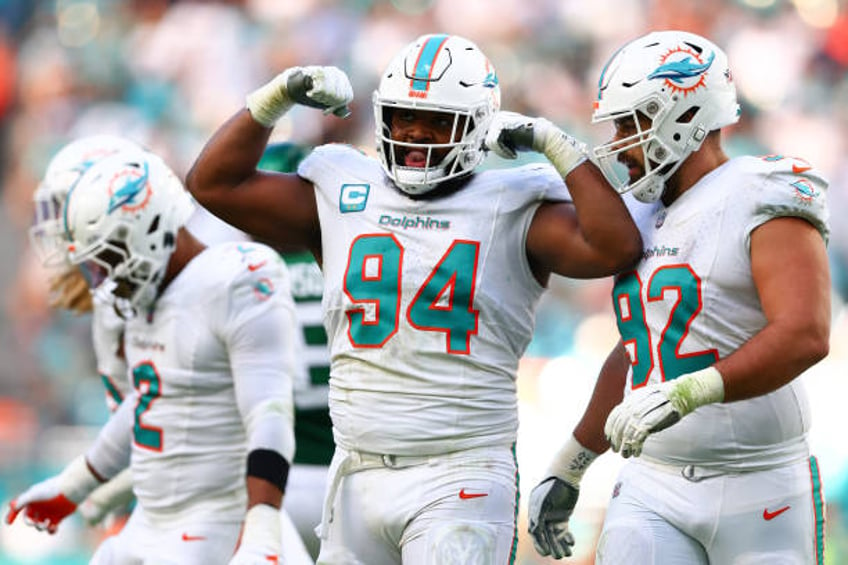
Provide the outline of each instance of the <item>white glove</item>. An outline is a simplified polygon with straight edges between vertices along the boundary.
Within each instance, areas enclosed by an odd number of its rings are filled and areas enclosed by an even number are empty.
[[[246,99],[246,105],[255,121],[266,127],[272,127],[295,103],[323,109],[325,114],[332,113],[340,117],[347,117],[350,113],[348,105],[353,99],[353,90],[347,75],[340,69],[330,66],[306,66],[289,68],[258,89],[249,94]]]
[[[548,470],[548,476],[531,491],[528,509],[528,531],[532,537],[535,549],[541,556],[551,556],[558,560],[571,555],[575,540],[569,529],[568,522],[576,505],[579,495],[579,484],[586,469],[599,455],[583,447],[572,435],[557,454]]]
[[[133,499],[132,476],[130,469],[126,469],[110,480],[96,489],[79,505],[78,510],[88,526],[98,525],[110,511],[127,505]]]
[[[230,560],[228,565],[265,565],[282,561],[280,510],[266,504],[257,504],[250,508],[246,514],[238,549]]]
[[[697,408],[703,405],[723,401],[724,397],[724,384],[720,373],[713,366],[702,370],[681,376],[673,380],[649,386],[633,392],[611,411],[606,421],[604,431],[614,452],[621,452],[623,457],[638,457],[641,453],[644,442],[650,434],[666,429]]]
[[[55,533],[62,520],[76,510],[78,504],[93,490],[102,483],[88,468],[85,458],[81,455],[69,464],[60,474],[34,485],[10,502],[10,508],[6,518],[7,525],[13,523],[19,513],[23,510],[25,522],[40,531],[46,530],[50,534]]]
[[[532,150],[543,153],[564,178],[576,167],[588,158],[586,146],[561,130],[548,120],[543,118],[534,118],[511,112],[501,111],[495,115],[489,127],[484,143],[485,147],[503,158],[515,160],[518,151]]]

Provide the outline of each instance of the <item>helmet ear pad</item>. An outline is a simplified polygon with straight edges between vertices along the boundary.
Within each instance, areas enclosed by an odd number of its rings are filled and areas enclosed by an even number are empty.
[[[475,44],[459,36],[437,35],[425,35],[412,42],[398,53],[384,72],[379,85],[372,98],[375,116],[377,152],[386,173],[401,190],[413,196],[429,192],[443,182],[469,174],[485,157],[483,142],[489,123],[500,107],[500,91],[497,77],[489,61]],[[453,118],[453,135],[449,143],[409,143],[392,137],[391,116],[401,109],[447,113]],[[427,157],[423,167],[406,166],[399,157],[408,150],[422,151]]]
[[[698,35],[680,31],[662,31],[650,33],[627,44],[616,52],[604,68],[599,83],[598,97],[592,119],[594,124],[631,117],[635,120],[640,113],[651,119],[650,128],[640,132],[639,138],[616,139],[595,148],[595,158],[612,184],[622,192],[632,190],[638,200],[654,201],[661,195],[664,183],[691,153],[699,149],[710,132],[736,122],[740,114],[735,87],[725,54],[718,46]],[[646,172],[640,179],[623,179],[616,173],[615,161],[620,152],[642,148]]]

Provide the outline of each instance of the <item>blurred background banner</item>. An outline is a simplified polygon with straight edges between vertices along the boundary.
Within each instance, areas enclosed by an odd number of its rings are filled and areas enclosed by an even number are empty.
[[[183,176],[213,130],[244,104],[244,95],[290,65],[333,64],[347,70],[356,92],[352,118],[342,121],[299,106],[282,119],[271,138],[313,145],[341,140],[374,154],[374,128],[370,96],[389,57],[419,34],[434,32],[458,33],[476,41],[499,72],[504,109],[545,116],[579,138],[596,144],[612,134],[589,125],[599,71],[618,45],[654,29],[683,29],[707,36],[727,51],[743,110],[741,122],[727,131],[728,153],[795,155],[809,160],[828,175],[833,235],[830,244],[834,298],[831,355],[803,376],[813,404],[811,442],[821,466],[828,505],[828,564],[848,563],[848,414],[848,313],[848,110],[848,5],[840,0],[309,0],[0,0],[0,287],[0,501],[4,505],[25,487],[54,473],[88,445],[108,415],[91,348],[89,318],[48,309],[45,274],[27,242],[34,191],[51,156],[66,142],[81,135],[109,133],[127,136],[160,154]],[[611,281],[573,281],[555,277],[540,308],[535,337],[519,370],[520,427],[518,451],[522,493],[518,564],[554,563],[537,555],[525,533],[526,499],[558,445],[569,435],[590,394],[599,367],[617,336],[609,299]],[[84,564],[108,528],[89,529],[74,517],[53,537],[22,526],[0,525],[0,564]],[[594,545],[621,458],[608,452],[585,477],[572,527],[578,543],[573,563],[592,563]],[[485,166],[505,165],[492,157]]]

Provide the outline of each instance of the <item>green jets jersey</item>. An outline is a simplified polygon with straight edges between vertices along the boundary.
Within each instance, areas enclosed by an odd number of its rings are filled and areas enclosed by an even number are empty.
[[[291,287],[304,337],[305,349],[304,359],[307,366],[306,379],[295,383],[294,393],[296,450],[294,463],[328,465],[334,450],[332,430],[328,406],[330,363],[327,335],[323,324],[321,308],[323,281],[320,269],[310,253],[309,252],[282,254],[291,276]]]

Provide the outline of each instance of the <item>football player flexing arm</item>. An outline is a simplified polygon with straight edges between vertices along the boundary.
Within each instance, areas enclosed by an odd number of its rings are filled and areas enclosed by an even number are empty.
[[[508,562],[515,552],[517,483],[514,452],[517,424],[515,380],[518,360],[532,337],[535,308],[552,271],[571,277],[601,277],[632,266],[642,250],[639,235],[620,198],[593,164],[586,160],[582,145],[545,120],[499,113],[500,89],[495,68],[475,44],[460,36],[424,35],[402,49],[388,66],[373,97],[378,160],[337,143],[316,147],[300,164],[296,174],[279,174],[256,169],[275,122],[296,102],[342,114],[353,93],[345,73],[334,67],[290,68],[247,97],[247,105],[215,132],[188,175],[188,187],[200,202],[217,216],[275,247],[306,246],[321,264],[324,282],[323,319],[330,342],[331,366],[329,399],[336,450],[331,466],[321,528],[320,563],[423,564],[459,559],[465,562]],[[474,173],[485,156],[485,144],[506,155],[529,149],[543,152],[552,163]]]
[[[621,341],[605,363],[585,415],[530,498],[530,532],[540,553],[558,558],[569,555],[574,541],[567,529],[582,474],[597,454],[611,448],[632,460],[623,467],[608,508],[597,550],[597,563],[670,564],[778,563],[819,564],[824,558],[824,503],[816,458],[811,456],[807,436],[810,419],[808,401],[798,375],[828,354],[830,321],[830,281],[826,250],[828,232],[827,183],[806,160],[778,155],[728,158],[721,146],[721,128],[737,122],[740,108],[724,51],[704,37],[680,31],[661,31],[638,38],[618,50],[602,72],[593,122],[612,122],[616,133],[611,141],[595,149],[597,158],[612,180],[618,164],[628,172],[619,186],[637,199],[628,203],[646,244],[643,258],[634,271],[618,274],[612,295]]]
[[[130,465],[138,503],[122,533],[107,539],[92,557],[92,563],[150,562],[259,564],[281,557],[280,506],[294,445],[291,398],[301,341],[294,315],[287,270],[272,250],[259,244],[226,243],[207,248],[183,227],[194,205],[180,182],[160,159],[144,151],[120,153],[92,165],[70,192],[64,213],[70,260],[84,271],[93,288],[107,282],[119,309],[129,315],[125,325],[125,354],[134,388],[98,436],[93,446],[59,475],[33,487],[14,500],[9,521],[21,511],[28,521],[51,531],[102,480]]]

